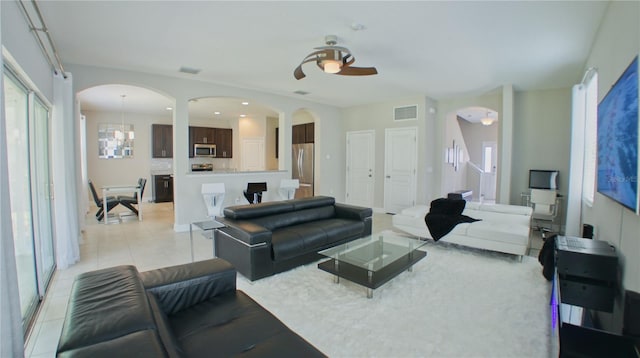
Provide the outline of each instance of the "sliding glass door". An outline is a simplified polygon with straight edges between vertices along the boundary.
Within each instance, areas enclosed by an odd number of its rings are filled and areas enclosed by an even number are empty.
[[[26,332],[44,293],[55,267],[51,210],[51,187],[49,163],[49,110],[40,100],[9,71],[5,69],[4,84],[8,168],[11,214],[21,310],[24,331]]]
[[[29,137],[28,124],[28,90],[10,76],[4,76],[4,82],[6,127],[7,141],[8,167],[14,245],[18,277],[19,292],[23,325],[27,323],[33,314],[39,299],[35,262],[35,251],[33,238],[30,185]]]
[[[34,106],[32,120],[32,127],[31,138],[33,138],[31,155],[32,163],[31,167],[32,173],[32,201],[34,220],[34,231],[36,255],[36,264],[40,296],[44,296],[44,291],[53,273],[55,265],[53,241],[52,208],[52,185],[50,172],[49,139],[49,112],[45,105],[35,97],[33,101]]]

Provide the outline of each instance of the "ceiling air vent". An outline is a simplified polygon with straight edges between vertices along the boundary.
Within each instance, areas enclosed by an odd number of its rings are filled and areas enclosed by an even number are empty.
[[[190,74],[198,74],[201,70],[199,69],[190,67],[182,66],[181,68],[180,66],[179,72]]]
[[[417,105],[409,105],[411,106],[394,107],[394,121],[415,120],[417,119]]]

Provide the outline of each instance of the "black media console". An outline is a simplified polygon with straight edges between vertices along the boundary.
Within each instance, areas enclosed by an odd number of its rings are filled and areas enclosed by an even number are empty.
[[[556,272],[554,276],[551,301],[552,309],[552,322],[555,336],[559,341],[559,357],[640,357],[634,338],[623,335],[624,316],[622,300],[622,289],[619,278],[618,257],[615,248],[607,242],[573,237],[558,236],[556,240]]]

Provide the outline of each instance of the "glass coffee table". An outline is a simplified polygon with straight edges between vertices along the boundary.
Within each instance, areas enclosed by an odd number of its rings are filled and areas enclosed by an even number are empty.
[[[412,266],[417,262],[426,257],[427,253],[418,249],[426,244],[426,241],[405,237],[389,232],[383,232],[359,239],[331,248],[318,252],[331,259],[318,264],[318,268],[334,275],[334,282],[339,283],[339,279],[343,278],[367,288],[367,297],[372,299],[374,290],[406,270],[412,271]]]

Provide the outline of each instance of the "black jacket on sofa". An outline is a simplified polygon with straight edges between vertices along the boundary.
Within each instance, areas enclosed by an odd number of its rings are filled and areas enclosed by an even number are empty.
[[[372,218],[372,209],[336,203],[334,197],[316,196],[313,197],[249,205],[228,207],[224,209],[224,216],[215,219],[227,226],[215,231],[215,239],[216,255],[232,263],[241,274],[252,281],[320,259],[319,251],[366,236],[371,234]]]
[[[251,357],[323,357],[322,353],[286,326],[269,312],[241,291],[236,291],[236,270],[228,263],[220,258],[139,273],[134,266],[121,266],[85,273],[78,276],[74,282],[57,350],[57,357],[226,357],[241,355]]]

